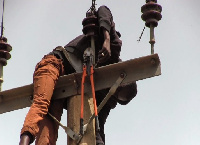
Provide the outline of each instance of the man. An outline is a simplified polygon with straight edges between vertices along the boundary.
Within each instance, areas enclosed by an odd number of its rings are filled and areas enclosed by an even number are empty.
[[[54,122],[55,121],[46,114],[49,112],[53,115],[60,121],[63,110],[66,106],[65,105],[67,100],[60,99],[58,100],[51,100],[54,88],[59,77],[60,76],[69,74],[77,71],[76,67],[77,65],[70,62],[65,56],[63,52],[56,48],[50,53],[43,58],[36,66],[35,71],[33,77],[34,89],[33,98],[33,102],[27,115],[25,119],[23,127],[21,131],[20,141],[19,145],[26,145],[31,144],[36,137],[36,144],[41,145],[48,145],[46,144],[55,145],[58,134],[58,124]],[[119,62],[119,58],[121,49],[122,42],[119,38],[119,33],[115,31],[115,26],[111,12],[108,7],[102,6],[97,10],[97,15],[99,26],[99,36],[95,43],[96,55],[98,66],[102,66],[110,64]],[[128,103],[137,93],[137,89],[136,82],[128,85],[119,87],[114,95],[110,99],[99,113],[100,132],[96,132],[96,139],[97,145],[105,145],[104,125],[111,109],[115,108],[117,102],[124,105]],[[85,35],[80,35],[65,46],[65,50],[73,57],[78,61],[83,62],[83,54],[85,49],[89,47],[89,38]],[[96,97],[97,105],[99,105],[107,93],[109,89],[104,89],[106,90],[96,91]]]

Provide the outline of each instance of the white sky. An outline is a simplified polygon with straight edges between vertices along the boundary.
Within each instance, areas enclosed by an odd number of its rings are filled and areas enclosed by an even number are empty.
[[[160,76],[138,82],[138,95],[128,105],[124,106],[118,105],[111,113],[107,121],[105,131],[107,145],[173,145],[200,145],[200,93],[199,86],[200,62],[199,53],[200,31],[199,27],[200,21],[199,16],[200,12],[199,8],[200,0],[167,0],[158,0],[158,3],[162,5],[163,9],[162,15],[163,17],[155,31],[156,41],[155,48],[155,52],[159,54],[162,66],[162,75]],[[5,7],[4,23],[5,29],[4,33],[10,44],[14,47],[11,53],[12,57],[8,62],[8,64],[4,69],[4,77],[3,90],[19,87],[32,83],[32,77],[35,65],[43,56],[59,45],[64,45],[78,35],[82,33],[82,26],[81,24],[86,12],[91,5],[91,0],[56,0],[6,0]],[[121,32],[123,44],[121,55],[122,60],[126,60],[150,54],[149,33],[149,28],[146,29],[140,43],[137,42],[145,23],[141,20],[141,6],[145,4],[145,0],[97,0],[97,7],[103,4],[108,6],[112,11],[116,25],[116,29]],[[20,131],[28,108],[0,115],[0,144],[5,145],[11,145],[18,144]],[[67,139],[64,131],[60,129],[57,144],[60,145],[66,144]],[[62,117],[62,123],[66,125],[66,110]],[[0,0],[0,15],[2,12],[2,0]]]

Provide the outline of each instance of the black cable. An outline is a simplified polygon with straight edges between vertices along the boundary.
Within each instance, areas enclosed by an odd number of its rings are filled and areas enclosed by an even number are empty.
[[[140,36],[138,40],[137,40],[139,43],[143,35],[144,31],[146,27],[144,27]]]

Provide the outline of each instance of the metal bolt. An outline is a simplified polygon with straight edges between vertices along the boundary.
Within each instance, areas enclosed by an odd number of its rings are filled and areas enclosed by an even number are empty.
[[[153,57],[151,60],[151,64],[154,64],[152,65],[156,64],[156,61]]]
[[[123,74],[122,72],[120,75],[121,78],[124,78],[125,76],[124,72]]]
[[[31,94],[30,99],[31,100],[33,100],[33,96]]]

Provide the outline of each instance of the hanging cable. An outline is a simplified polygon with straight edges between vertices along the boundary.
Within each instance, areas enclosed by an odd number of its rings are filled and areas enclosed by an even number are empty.
[[[137,40],[139,43],[143,35],[144,31],[146,27],[144,25],[144,27],[138,40]]]
[[[3,27],[4,14],[4,6],[5,0],[3,0],[3,7],[2,16],[1,29],[1,37],[0,38],[4,37],[3,36],[3,32],[4,26]]]

